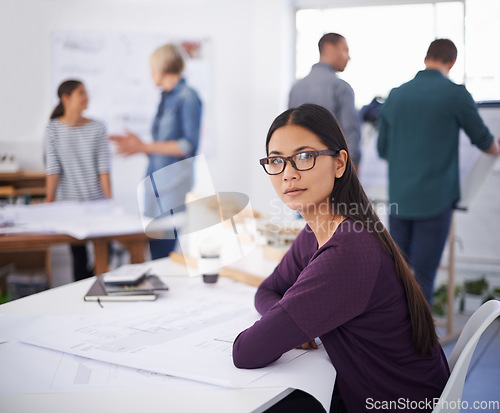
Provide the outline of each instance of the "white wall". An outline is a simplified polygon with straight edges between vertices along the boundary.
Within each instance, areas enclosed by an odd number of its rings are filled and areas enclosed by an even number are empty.
[[[0,48],[2,59],[0,71],[0,149],[17,151],[23,169],[42,169],[42,135],[51,109],[54,92],[51,87],[51,33],[58,29],[159,33],[174,38],[188,38],[205,37],[211,39],[213,47],[213,75],[212,130],[210,134],[215,146],[214,156],[207,159],[217,191],[239,191],[249,194],[253,208],[265,213],[270,210],[270,200],[275,197],[267,178],[258,164],[258,159],[264,155],[264,142],[267,129],[275,116],[285,108],[287,95],[293,76],[293,42],[294,30],[293,11],[285,0],[46,0],[0,0]],[[127,187],[127,178],[114,179],[115,193],[126,191],[135,195],[135,188]]]
[[[294,39],[294,13],[288,0],[0,0],[0,151],[17,150],[23,169],[42,169],[42,134],[50,112],[55,91],[51,89],[51,33],[58,29],[163,33],[170,38],[205,37],[211,39],[213,46],[213,90],[212,115],[210,136],[214,139],[214,156],[207,158],[215,187],[219,191],[239,191],[249,195],[253,208],[265,214],[277,211],[271,201],[277,199],[268,179],[258,164],[258,159],[264,155],[264,141],[267,130],[273,118],[286,107],[287,95],[293,79]],[[496,174],[484,188],[473,211],[457,216],[457,233],[463,244],[456,254],[478,257],[478,262],[495,255],[499,237],[490,238],[499,231],[487,231],[488,222],[498,222],[498,199],[490,196],[488,191],[497,193]],[[127,209],[136,208],[135,187],[126,176],[114,177],[114,191]],[[132,172],[135,176],[143,174],[142,167]],[[498,267],[498,260],[491,265]]]

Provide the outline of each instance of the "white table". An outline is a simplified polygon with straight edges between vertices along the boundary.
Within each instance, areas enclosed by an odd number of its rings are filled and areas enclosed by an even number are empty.
[[[323,394],[323,404],[331,393],[335,376],[326,354],[308,353],[285,364],[280,376],[277,366],[272,372],[279,378],[274,382],[268,377],[275,377],[268,373],[265,387],[258,387],[259,380],[244,388],[228,388],[176,378],[160,383],[146,381],[133,387],[124,383],[120,386],[96,385],[84,390],[76,388],[63,389],[54,385],[55,380],[51,373],[44,371],[52,359],[60,360],[62,353],[15,342],[9,339],[9,331],[0,329],[0,339],[7,339],[0,347],[0,360],[5,365],[0,365],[0,383],[4,382],[4,387],[16,387],[14,391],[0,389],[0,404],[2,412],[67,412],[78,413],[119,411],[123,413],[143,411],[154,412],[262,412],[298,387],[294,384],[303,376],[313,377],[323,368],[328,375],[330,383],[323,382],[314,389]],[[102,309],[96,302],[84,302],[83,297],[94,279],[87,279],[17,300],[0,306],[0,327],[3,318],[39,315],[49,316],[57,326],[59,316],[77,316],[98,315],[112,310],[143,306],[147,303],[123,302],[105,302]],[[204,285],[199,277],[187,278],[185,267],[166,259],[151,261],[154,270],[158,275],[173,274],[178,276],[162,277],[172,290],[147,305],[156,306],[169,299],[169,295],[186,288],[206,288],[208,297],[214,289],[231,293],[237,282],[222,278],[216,285]],[[9,377],[26,377],[17,390],[17,385],[7,381]],[[313,371],[309,372],[303,370],[314,364]],[[254,287],[244,286],[250,290]]]

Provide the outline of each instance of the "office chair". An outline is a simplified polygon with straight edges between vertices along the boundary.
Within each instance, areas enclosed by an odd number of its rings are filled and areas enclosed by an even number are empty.
[[[464,384],[470,362],[478,342],[482,334],[486,329],[500,314],[500,301],[496,300],[490,300],[482,305],[470,318],[467,322],[459,337],[455,346],[448,360],[451,374],[443,391],[440,397],[440,401],[433,411],[433,413],[458,413],[462,410],[459,401],[461,400]]]

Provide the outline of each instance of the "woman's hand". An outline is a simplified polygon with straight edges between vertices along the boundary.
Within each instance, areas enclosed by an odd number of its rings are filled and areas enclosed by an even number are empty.
[[[318,347],[314,339],[310,341],[305,343],[300,346],[297,347],[297,349],[305,349],[303,350],[310,349],[317,349]]]
[[[126,156],[128,156],[145,151],[145,145],[138,136],[128,131],[127,131],[125,135],[109,135],[108,139],[116,143],[117,149],[117,153]]]

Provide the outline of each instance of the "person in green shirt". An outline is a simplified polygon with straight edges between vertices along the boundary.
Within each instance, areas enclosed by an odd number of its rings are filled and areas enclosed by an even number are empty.
[[[453,42],[447,39],[437,39],[430,44],[425,59],[425,70],[418,72],[414,79],[392,90],[382,108],[379,120],[379,135],[377,145],[379,156],[388,161],[389,177],[389,223],[391,235],[406,255],[427,300],[431,306],[434,281],[449,230],[452,210],[460,197],[459,174],[459,130],[463,129],[473,144],[486,153],[496,154],[500,152],[499,146],[479,115],[475,102],[465,86],[456,84],[447,77],[456,60],[457,50]]]

